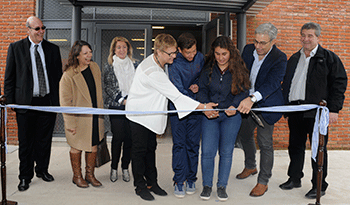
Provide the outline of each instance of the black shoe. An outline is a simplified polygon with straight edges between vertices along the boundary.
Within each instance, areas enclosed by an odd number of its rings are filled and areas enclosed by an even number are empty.
[[[135,190],[136,194],[140,196],[141,198],[145,200],[150,201],[154,200],[154,197],[153,196],[148,189],[149,188],[136,188]]]
[[[317,189],[316,188],[312,188],[305,196],[307,198],[312,199],[316,199],[317,193]],[[321,197],[325,195],[325,191],[321,191]]]
[[[200,194],[200,198],[204,200],[208,200],[210,199],[211,191],[212,193],[212,188],[208,186],[204,186],[203,189],[202,193]]]
[[[20,182],[18,186],[18,190],[20,191],[24,191],[28,189],[29,187],[29,183],[31,182],[24,179],[20,179]]]
[[[44,181],[49,182],[54,181],[54,179],[52,175],[47,172],[38,172],[37,174],[36,172],[36,176],[39,178],[42,178]]]
[[[167,194],[167,192],[161,188],[159,186],[156,182],[153,186],[152,184],[152,187],[148,189],[158,195],[162,196],[166,196]]]
[[[288,181],[278,186],[282,189],[285,190],[290,190],[294,188],[300,188],[301,186],[301,182],[297,182],[293,181],[290,179],[288,179]]]
[[[226,192],[226,188],[224,187],[218,187],[217,190],[217,196],[220,201],[226,201],[228,198],[228,196]]]

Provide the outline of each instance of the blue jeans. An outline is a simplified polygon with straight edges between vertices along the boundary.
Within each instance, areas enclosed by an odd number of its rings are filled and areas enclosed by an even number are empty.
[[[230,173],[232,163],[232,159],[233,151],[237,135],[241,125],[242,119],[239,113],[233,116],[229,117],[223,112],[220,112],[218,118],[213,119],[209,119],[203,115],[202,124],[202,148],[201,146],[202,154],[201,160],[202,170],[203,186],[207,186],[212,187],[213,184],[214,162],[217,151],[219,151],[219,166],[217,187],[226,187]]]

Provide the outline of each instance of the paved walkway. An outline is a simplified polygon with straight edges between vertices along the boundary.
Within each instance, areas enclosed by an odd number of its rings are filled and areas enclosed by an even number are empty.
[[[203,201],[198,197],[202,188],[201,183],[201,172],[199,167],[197,186],[198,190],[194,195],[187,195],[182,199],[176,198],[173,194],[173,188],[172,181],[173,173],[171,167],[171,152],[172,146],[171,141],[168,137],[158,139],[157,159],[158,177],[160,186],[166,190],[169,195],[165,197],[155,196],[155,200],[151,202],[144,201],[139,197],[135,195],[132,182],[127,183],[121,180],[121,171],[118,169],[120,178],[117,182],[113,183],[109,180],[110,163],[96,170],[96,176],[103,184],[103,188],[95,188],[91,186],[86,189],[79,188],[71,182],[72,178],[72,174],[69,157],[69,146],[64,142],[53,142],[50,168],[49,172],[55,177],[55,181],[48,183],[36,177],[33,178],[29,189],[24,192],[17,191],[18,179],[18,166],[19,166],[17,146],[9,146],[9,152],[7,155],[7,200],[17,201],[21,205],[75,205],[110,204],[122,205],[153,204],[165,205],[180,204],[217,204],[216,187],[213,188],[212,196],[209,201]],[[261,197],[254,198],[249,196],[251,189],[255,186],[257,175],[248,178],[244,180],[239,180],[234,177],[243,169],[243,151],[235,148],[234,153],[232,169],[227,190],[229,197],[228,201],[222,203],[242,205],[247,204],[272,205],[270,204],[298,205],[316,202],[311,200],[304,197],[305,193],[311,188],[311,170],[310,155],[310,151],[306,151],[305,176],[302,181],[302,187],[300,188],[287,191],[281,190],[278,185],[287,180],[286,170],[289,162],[289,158],[286,150],[281,150],[275,151],[275,160],[274,164],[273,175],[269,183],[269,190]],[[329,151],[329,166],[328,179],[329,187],[325,196],[321,198],[321,204],[350,204],[350,179],[349,175],[350,165],[350,151]],[[217,168],[214,173],[217,175]],[[213,179],[215,184],[216,178]]]

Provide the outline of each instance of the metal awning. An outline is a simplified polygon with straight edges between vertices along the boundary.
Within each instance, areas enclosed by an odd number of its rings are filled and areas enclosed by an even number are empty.
[[[129,7],[150,8],[171,9],[188,10],[192,10],[214,12],[244,13],[248,15],[255,15],[271,3],[274,0],[215,0],[217,1],[211,0],[67,0],[75,6],[88,7]],[[63,1],[61,0],[61,4]]]
[[[139,8],[162,9],[173,9],[182,10],[199,11],[225,13],[225,31],[230,31],[229,30],[230,24],[228,23],[230,18],[229,14],[234,12],[237,16],[237,49],[242,50],[246,42],[246,15],[254,16],[270,4],[274,0],[201,0],[67,0],[58,0],[62,4],[66,4],[73,5],[72,30],[72,43],[76,40],[80,39],[81,21],[81,8],[86,7],[112,7]],[[223,35],[229,35],[227,32]]]

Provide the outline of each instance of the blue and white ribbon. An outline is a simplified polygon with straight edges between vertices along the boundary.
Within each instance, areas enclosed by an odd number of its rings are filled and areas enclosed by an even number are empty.
[[[184,110],[155,111],[129,111],[110,109],[95,108],[83,107],[71,107],[49,106],[39,106],[19,105],[10,104],[4,106],[8,108],[21,109],[27,109],[39,111],[59,113],[74,114],[83,114],[106,115],[152,115],[173,113],[182,112],[207,111],[210,109]],[[277,106],[258,108],[252,108],[253,111],[272,112],[290,112],[305,111],[313,109],[317,109],[317,113],[315,117],[315,121],[312,140],[312,158],[316,161],[317,150],[319,141],[319,130],[322,135],[326,135],[327,133],[329,121],[329,111],[327,107],[317,105],[309,104],[303,105],[295,105],[281,106]],[[218,111],[224,111],[228,109],[212,109]],[[319,117],[319,109],[322,108],[321,117]],[[4,107],[2,104],[0,107]],[[231,110],[236,110],[235,108]]]
[[[52,112],[56,113],[79,114],[93,114],[98,115],[96,114],[103,115],[127,115],[125,114],[134,115],[141,115],[160,114],[164,114],[182,112],[206,111],[209,111],[209,109],[185,110],[179,110],[157,111],[129,111],[110,109],[97,108],[83,107],[71,107],[49,106],[39,106],[21,105],[10,104],[4,106],[9,108],[20,109],[27,109],[39,111]],[[277,106],[257,108],[252,108],[253,111],[274,112],[289,112],[304,111],[308,110],[315,109],[322,106],[310,104],[304,104],[306,105]],[[224,111],[228,109],[212,109],[218,111]],[[231,110],[236,110],[235,108]],[[4,107],[1,105],[0,107]]]
[[[329,122],[329,111],[327,107],[318,107],[317,109],[313,131],[312,138],[312,158],[316,163],[316,159],[319,142],[319,131],[321,135],[327,135],[328,128]],[[319,118],[319,113],[321,108],[322,108],[321,115]]]

